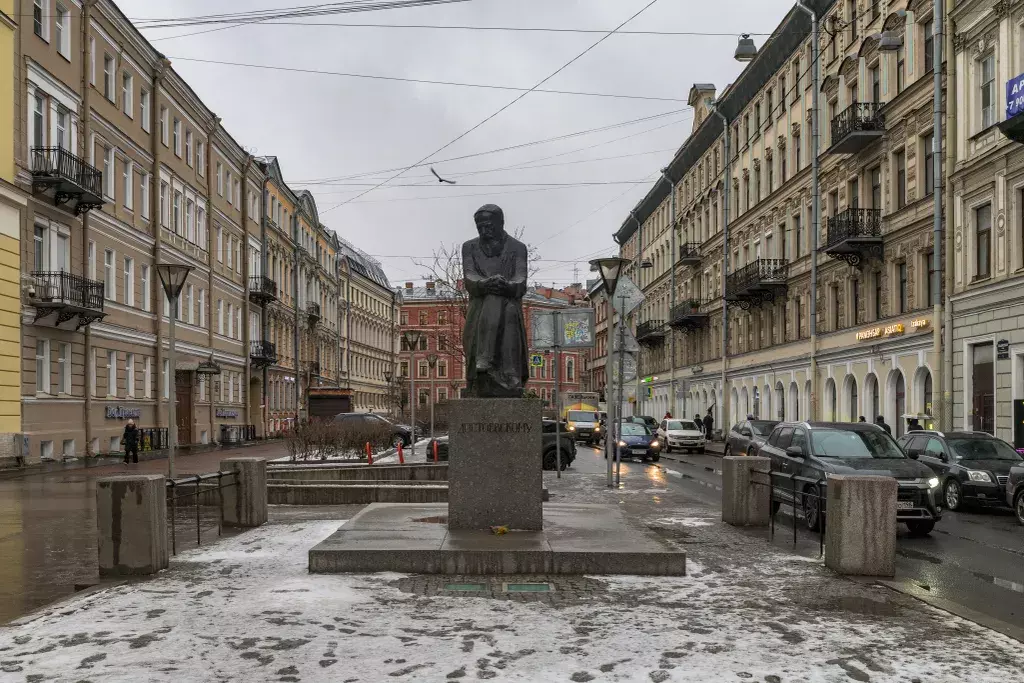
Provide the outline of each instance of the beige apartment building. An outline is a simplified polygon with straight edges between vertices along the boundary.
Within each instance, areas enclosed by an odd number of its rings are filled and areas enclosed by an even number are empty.
[[[933,348],[930,278],[932,243],[932,52],[934,45],[930,0],[879,2],[821,0],[806,3],[821,16],[820,157],[821,220],[817,253],[812,252],[811,151],[812,76],[809,17],[793,8],[734,83],[717,96],[713,85],[697,84],[689,92],[695,111],[693,131],[647,196],[631,212],[616,235],[624,258],[632,258],[647,298],[638,314],[637,337],[643,347],[640,372],[647,377],[653,397],[641,393],[637,412],[653,415],[713,412],[718,428],[751,414],[764,418],[854,420],[882,415],[898,435],[905,427],[904,414],[932,412],[933,378],[942,365]],[[811,258],[817,258],[817,334],[811,342]],[[880,32],[898,36],[899,48],[880,51]],[[723,274],[728,315],[727,346],[723,368]],[[723,243],[728,209],[728,249]],[[811,357],[817,361],[817,376],[812,378]],[[669,286],[674,271],[675,297]]]
[[[29,199],[21,215],[21,429],[28,439],[28,461],[117,451],[125,420],[131,416],[143,428],[165,428],[170,386],[175,387],[179,444],[202,444],[281,431],[305,410],[310,389],[341,384],[340,274],[342,266],[339,238],[320,223],[312,194],[287,188],[275,158],[255,159],[223,128],[219,119],[109,0],[15,0],[14,13],[21,19],[15,32],[14,127],[15,186]],[[192,267],[174,312],[166,299],[155,267],[164,262]],[[170,314],[176,317],[177,370],[169,377],[168,341]]]

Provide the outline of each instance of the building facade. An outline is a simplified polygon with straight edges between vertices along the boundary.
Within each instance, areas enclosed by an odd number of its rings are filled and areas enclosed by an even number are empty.
[[[14,67],[1,75],[14,74],[13,184],[27,200],[19,216],[20,258],[20,368],[21,430],[28,438],[29,461],[118,451],[124,421],[131,416],[142,427],[166,428],[167,402],[175,396],[178,442],[183,445],[219,442],[225,429],[253,425],[258,437],[283,430],[305,412],[311,387],[340,385],[342,341],[339,316],[341,261],[339,237],[320,223],[312,194],[289,190],[275,158],[254,159],[225,129],[218,118],[110,0],[54,2],[15,0]],[[165,298],[156,267],[171,263],[191,267],[176,307]],[[176,319],[177,371],[170,371],[168,341],[170,315]],[[0,215],[6,229],[11,214],[5,207]],[[9,413],[0,394],[0,421]]]
[[[764,418],[854,420],[882,415],[898,435],[905,427],[904,414],[930,414],[942,355],[934,349],[931,273],[933,191],[943,181],[932,174],[932,52],[935,41],[930,1],[852,2],[819,1],[806,3],[821,16],[819,130],[821,219],[815,248],[811,194],[812,92],[810,21],[800,9],[792,10],[733,84],[719,96],[710,84],[695,84],[688,97],[695,110],[694,129],[657,183],[623,223],[615,238],[646,296],[635,321],[641,352],[641,375],[653,377],[651,399],[641,394],[637,411],[649,415],[712,413],[719,428],[751,414]],[[881,50],[882,31],[899,38],[898,48]],[[811,291],[816,293],[817,326],[811,329]],[[811,269],[816,268],[817,286],[812,288]]]

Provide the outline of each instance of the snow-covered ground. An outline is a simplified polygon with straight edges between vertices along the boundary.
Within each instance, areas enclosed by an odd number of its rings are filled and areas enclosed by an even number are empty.
[[[687,578],[591,577],[542,602],[404,592],[395,585],[400,575],[308,575],[306,551],[339,527],[337,520],[270,524],[208,547],[179,555],[159,577],[116,586],[54,606],[0,632],[0,681],[329,681],[333,682],[477,680],[524,681],[712,681],[786,683],[798,681],[1024,682],[1024,662],[1020,643],[890,591],[833,577],[817,563],[773,550],[758,540],[759,554],[740,553],[736,563],[691,561]],[[679,528],[710,534],[699,515],[682,514],[660,519],[667,532]]]
[[[293,461],[301,464],[322,462],[326,463],[347,462],[354,462],[366,456],[364,453],[351,452],[347,454],[322,458],[301,459]],[[404,449],[403,456],[406,462],[425,462],[426,458],[425,453],[430,439],[417,440],[415,458],[409,448]],[[390,448],[374,456],[374,463],[398,463],[397,449]],[[290,454],[270,460],[276,463],[284,463],[293,462]]]

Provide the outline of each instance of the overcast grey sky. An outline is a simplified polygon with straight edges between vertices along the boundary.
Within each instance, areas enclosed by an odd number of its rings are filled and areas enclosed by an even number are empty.
[[[484,202],[502,205],[509,229],[523,226],[527,243],[539,246],[538,282],[562,286],[572,281],[574,261],[578,261],[580,280],[588,276],[586,260],[615,251],[611,236],[691,130],[692,113],[684,101],[693,82],[712,82],[722,89],[743,67],[732,59],[736,36],[613,35],[548,82],[542,88],[662,98],[670,101],[532,93],[435,157],[434,168],[458,185],[439,184],[424,165],[346,205],[338,205],[392,175],[378,173],[412,164],[497,111],[520,94],[514,91],[375,80],[185,61],[192,58],[302,69],[530,88],[598,40],[604,34],[450,30],[293,25],[251,25],[175,39],[154,40],[206,27],[144,30],[241,144],[257,155],[277,155],[290,186],[312,190],[326,226],[380,260],[392,282],[419,281],[427,273],[413,261],[427,260],[440,244],[453,244],[475,235],[471,214]],[[646,5],[649,0],[470,0],[455,4],[301,19],[305,22],[540,27],[611,30]],[[771,33],[792,6],[791,0],[659,0],[622,30]],[[243,4],[221,0],[117,0],[128,18],[181,17],[308,4],[313,0],[262,0]],[[684,111],[600,132],[457,161],[440,161],[679,110]],[[555,183],[609,183],[559,188]],[[535,166],[480,174],[509,166]]]

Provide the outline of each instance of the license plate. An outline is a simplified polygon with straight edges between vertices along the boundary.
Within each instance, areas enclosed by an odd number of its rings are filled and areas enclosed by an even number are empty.
[[[631,452],[634,455],[645,455],[646,453],[646,449],[632,449]]]
[[[897,506],[896,504],[897,509],[913,509],[914,505],[912,501],[897,501]]]

